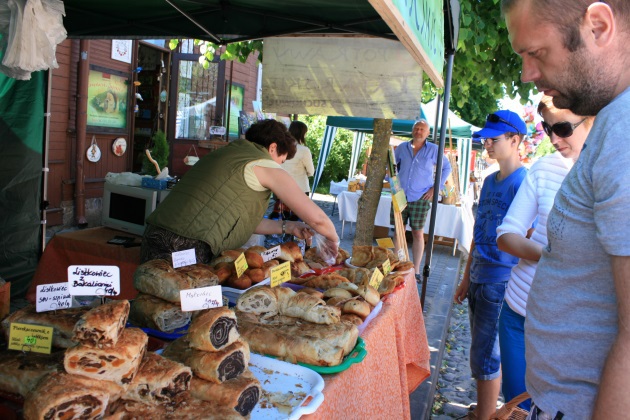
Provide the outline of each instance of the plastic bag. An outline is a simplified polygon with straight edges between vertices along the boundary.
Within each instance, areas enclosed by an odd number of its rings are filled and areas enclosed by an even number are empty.
[[[339,246],[340,242],[334,242],[330,241],[322,235],[316,232],[313,237],[316,249],[317,254],[329,265],[335,264]]]

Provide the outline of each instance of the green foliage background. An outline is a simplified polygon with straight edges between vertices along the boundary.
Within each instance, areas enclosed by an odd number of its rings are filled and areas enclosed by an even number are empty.
[[[353,134],[350,130],[338,129],[334,140],[316,192],[325,194],[329,192],[330,182],[333,181],[338,182],[347,178],[352,152]],[[313,163],[316,168],[318,164],[319,154],[321,149],[326,120],[326,116],[300,116],[299,120],[304,122],[308,126],[308,130],[305,140],[313,156]],[[362,152],[356,169],[360,169],[366,159],[366,150],[372,145],[372,135],[367,135],[363,145]]]
[[[162,130],[158,130],[154,135],[152,139],[153,147],[154,148],[150,149],[152,158],[158,162],[160,169],[164,169],[168,165],[169,147],[166,135]],[[142,173],[154,176],[158,175],[155,166],[150,162],[145,154],[144,156],[143,154]]]

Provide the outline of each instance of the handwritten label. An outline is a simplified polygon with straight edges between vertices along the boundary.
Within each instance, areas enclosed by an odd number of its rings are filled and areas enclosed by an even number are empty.
[[[196,264],[197,262],[196,258],[195,249],[193,248],[187,250],[172,252],[172,260],[173,268],[177,268]]]
[[[50,354],[52,345],[53,327],[48,327],[37,325],[33,325],[18,323],[10,323],[9,343],[8,348],[12,350],[27,351]]]
[[[42,312],[60,309],[66,309],[71,307],[72,301],[67,281],[64,283],[46,284],[37,286],[36,291],[36,312]]]
[[[214,308],[224,306],[221,286],[210,286],[201,288],[180,290],[181,310],[185,312],[199,310]]]
[[[291,280],[291,270],[290,263],[291,262],[287,261],[283,263],[271,268],[271,280],[270,284],[272,288],[280,285],[285,282]]]
[[[262,252],[261,255],[264,263],[265,262],[276,258],[281,255],[280,254],[281,252],[280,247],[279,245]]]
[[[397,253],[399,260],[402,262],[406,261],[406,256],[404,251],[402,248],[398,250]]]
[[[396,247],[395,246],[391,238],[387,237],[388,238],[380,238],[376,239],[376,241],[379,247],[394,249]]]
[[[234,261],[237,276],[239,279],[248,268],[248,266],[244,253],[241,253],[239,257]]]
[[[389,274],[391,271],[392,270],[391,265],[389,258],[385,260],[382,265],[383,269],[383,273],[385,276]]]
[[[68,275],[69,291],[72,296],[115,296],[120,294],[120,272],[119,267],[115,266],[79,265],[73,265],[68,267]]]
[[[384,277],[380,270],[377,268],[375,268],[369,282],[370,286],[371,286],[377,290],[378,290],[379,287]]]

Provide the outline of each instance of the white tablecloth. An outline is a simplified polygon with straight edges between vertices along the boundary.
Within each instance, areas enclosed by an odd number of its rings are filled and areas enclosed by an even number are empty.
[[[445,205],[438,203],[438,207],[435,226],[435,235],[450,238],[457,239],[459,249],[468,253],[472,239],[473,233],[474,219],[471,210],[466,206],[459,207],[452,205]],[[344,191],[338,194],[339,219],[348,222],[357,222],[358,202],[361,193]],[[391,195],[385,194],[380,198],[374,223],[377,226],[393,227],[390,223]],[[430,211],[427,215],[423,233],[428,234],[430,221]]]

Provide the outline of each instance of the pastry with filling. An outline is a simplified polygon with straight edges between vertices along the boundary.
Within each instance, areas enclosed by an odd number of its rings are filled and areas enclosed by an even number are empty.
[[[215,352],[221,350],[235,342],[239,339],[239,334],[237,328],[237,318],[233,311],[225,307],[219,307],[204,311],[194,318],[189,328],[187,337],[191,347],[198,350]]]
[[[352,257],[350,263],[351,264],[358,267],[364,267],[373,259],[373,255],[372,246],[362,246],[354,245],[352,251]]]
[[[261,395],[262,391],[260,383],[247,368],[243,374],[237,377],[218,384],[195,377],[191,380],[190,394],[197,399],[214,402],[221,406],[231,407],[242,416],[248,416],[255,407]]]
[[[188,391],[177,396],[175,403],[154,406],[145,404],[135,401],[120,399],[109,406],[107,420],[142,420],[146,419],[167,420],[197,420],[201,419],[210,420],[243,420],[242,416],[230,407],[220,405],[214,402],[204,401],[193,397]]]
[[[384,262],[388,259],[388,254],[386,248],[378,247],[373,247],[372,252],[373,256],[372,260],[365,265],[366,268],[370,269],[382,266]]]
[[[177,329],[188,325],[191,319],[191,312],[182,312],[181,306],[147,294],[139,293],[135,299],[131,302],[131,307],[129,317],[129,321],[134,325],[138,327],[149,328],[169,333]]]
[[[134,286],[138,291],[155,296],[173,303],[180,303],[180,290],[219,285],[218,277],[211,272],[204,276],[194,275],[188,275],[186,270],[179,272],[174,269],[168,261],[160,259],[148,261],[138,266],[134,273]]]
[[[115,346],[121,333],[125,327],[129,313],[130,305],[128,300],[114,300],[94,308],[84,314],[76,324],[74,328],[74,335],[73,339],[85,346],[101,348],[111,348]]]
[[[101,349],[80,345],[67,349],[65,355],[64,366],[67,373],[85,376],[93,379],[111,381],[121,385],[128,385],[136,374],[146,350],[148,339],[147,335],[141,330],[137,328],[128,328],[123,331],[116,346],[110,349]]]
[[[337,287],[344,282],[348,282],[348,279],[345,278],[336,273],[331,273],[318,276],[308,278],[302,285],[306,287],[310,287],[318,289],[327,289]]]
[[[176,272],[189,278],[191,282],[198,283],[203,283],[214,282],[218,280],[218,278],[210,265],[199,263],[191,265],[176,268]]]
[[[280,316],[260,321],[254,314],[238,313],[239,330],[243,339],[249,343],[251,350],[257,353],[274,356],[291,363],[301,362],[321,366],[335,366],[341,363],[343,359],[355,346],[359,333],[356,325],[339,322],[335,324],[323,325],[300,321],[293,318]]]
[[[303,260],[303,256],[299,247],[295,242],[287,242],[280,244],[280,255],[276,258],[283,261],[287,261],[294,262]]]
[[[123,398],[140,402],[151,405],[167,403],[171,403],[177,395],[189,389],[192,373],[190,368],[182,364],[163,357],[153,352],[147,352],[143,358],[137,373],[131,382]]]
[[[163,353],[163,356],[176,361],[190,367],[195,375],[203,379],[216,383],[221,383],[234,378],[242,374],[248,365],[250,357],[250,351],[247,343],[240,340],[225,348],[224,350],[216,352],[209,352],[197,350],[190,347],[189,342],[184,336],[168,344]]]
[[[64,372],[63,364],[64,354],[63,350],[49,354],[35,353],[26,353],[10,350],[5,350],[0,353],[0,390],[26,397],[43,377],[54,372]]]
[[[80,320],[81,316],[87,312],[92,308],[86,307],[70,308],[61,310],[44,312],[37,313],[35,305],[28,305],[23,308],[16,311],[6,317],[2,321],[2,325],[8,342],[11,323],[20,323],[45,326],[54,328],[53,333],[52,346],[62,348],[72,347],[77,343],[73,340],[75,324]]]
[[[26,398],[24,404],[24,416],[25,420],[80,419],[100,419],[104,416],[109,402],[117,399],[122,392],[122,387],[112,382],[103,380],[94,380],[81,376],[64,373],[52,373],[41,380],[35,388]]]

